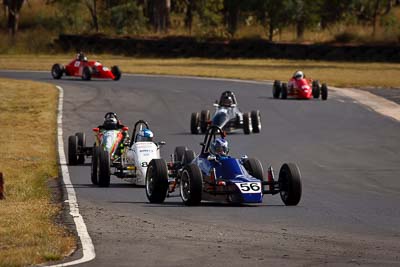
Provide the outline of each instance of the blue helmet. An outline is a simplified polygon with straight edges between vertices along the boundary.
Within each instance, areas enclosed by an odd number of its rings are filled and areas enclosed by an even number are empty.
[[[145,129],[140,130],[137,135],[136,137],[136,141],[153,141],[154,134],[153,133],[150,129],[145,128]]]
[[[227,156],[229,152],[228,141],[222,138],[217,138],[211,143],[210,148],[210,152],[216,156]]]

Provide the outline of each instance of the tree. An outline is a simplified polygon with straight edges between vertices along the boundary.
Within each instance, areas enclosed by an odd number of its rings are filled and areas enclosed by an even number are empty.
[[[7,15],[8,19],[7,20],[7,27],[10,35],[14,38],[18,31],[18,30],[20,11],[25,1],[23,0],[3,0],[3,4],[5,8]]]
[[[378,17],[386,15],[391,11],[391,8],[398,2],[395,0],[355,0],[355,7],[356,13],[360,21],[364,20],[372,24],[372,36],[376,36],[376,29],[378,22]]]
[[[278,29],[287,24],[288,20],[288,15],[289,13],[287,9],[288,5],[288,0],[257,0],[254,7],[258,18],[268,31],[268,40],[273,42],[274,30]]]
[[[239,21],[240,10],[242,2],[241,0],[224,0],[224,19],[227,26],[228,33],[232,36],[234,36],[237,30]]]
[[[152,17],[151,21],[156,32],[167,32],[170,25],[170,14],[171,0],[149,0],[148,2],[152,9]]]
[[[89,10],[92,20],[92,26],[95,30],[97,33],[99,30],[99,26],[97,12],[97,0],[85,0],[85,4],[86,6]]]

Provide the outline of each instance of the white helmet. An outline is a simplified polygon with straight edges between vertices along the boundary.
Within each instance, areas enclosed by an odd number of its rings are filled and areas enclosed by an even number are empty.
[[[293,76],[295,79],[300,80],[298,79],[303,79],[304,77],[304,75],[302,71],[296,71]]]

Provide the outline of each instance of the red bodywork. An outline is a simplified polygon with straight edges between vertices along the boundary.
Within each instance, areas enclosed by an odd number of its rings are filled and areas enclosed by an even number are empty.
[[[313,98],[312,89],[312,80],[303,78],[298,80],[294,78],[293,78],[289,80],[288,85],[288,98],[307,99],[309,99]]]
[[[94,61],[79,61],[75,59],[65,66],[65,73],[67,76],[71,76],[82,77],[82,72],[84,67],[87,66],[92,70],[91,77],[96,78],[113,79],[114,81],[116,77],[114,75],[109,68],[103,66],[100,62]]]

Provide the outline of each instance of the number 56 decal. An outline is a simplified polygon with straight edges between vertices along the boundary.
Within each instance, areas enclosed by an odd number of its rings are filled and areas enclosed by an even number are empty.
[[[236,183],[236,184],[242,193],[261,193],[261,183],[255,182],[246,182],[244,183]]]

